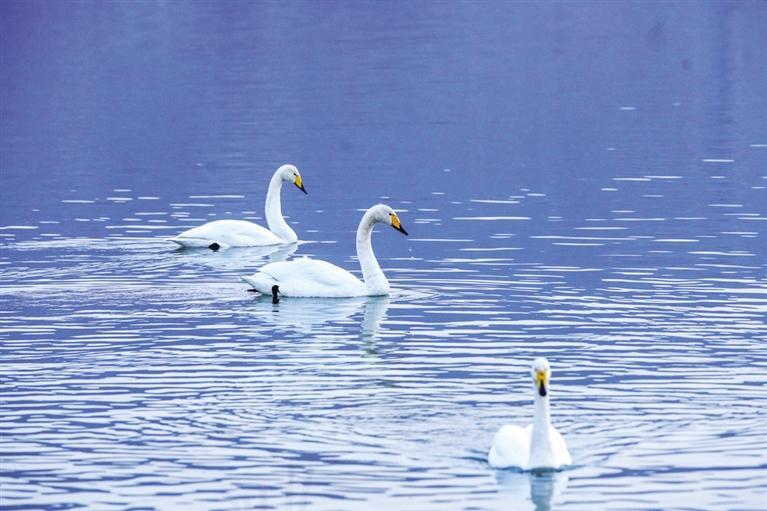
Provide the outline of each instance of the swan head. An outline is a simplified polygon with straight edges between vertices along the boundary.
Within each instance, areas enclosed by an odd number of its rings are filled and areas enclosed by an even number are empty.
[[[379,204],[370,208],[369,212],[372,216],[374,222],[387,224],[402,233],[408,236],[408,232],[404,229],[398,216],[392,208],[384,204]]]
[[[551,374],[549,363],[546,358],[541,357],[534,360],[532,366],[532,371],[531,371],[536,391],[539,396],[544,397],[548,395],[549,382]]]
[[[287,164],[281,166],[277,171],[277,175],[279,175],[282,180],[292,183],[302,191],[306,194],[308,193],[305,189],[303,185],[302,178],[299,171],[294,165]]]

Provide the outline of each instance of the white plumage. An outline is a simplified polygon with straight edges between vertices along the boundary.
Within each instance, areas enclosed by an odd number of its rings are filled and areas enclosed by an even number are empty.
[[[525,470],[546,468],[555,469],[572,464],[572,459],[564,439],[551,423],[549,402],[550,398],[549,381],[551,372],[548,361],[544,358],[538,358],[533,363],[532,373],[534,382],[535,399],[533,423],[524,428],[514,425],[503,425],[496,434],[491,448],[488,454],[488,463],[495,468],[515,467]]]
[[[169,240],[188,248],[206,248],[216,242],[221,248],[255,246],[268,246],[281,244],[286,242],[269,230],[261,226],[251,222],[240,220],[217,220],[188,230]]]
[[[242,278],[261,293],[270,294],[273,285],[278,285],[280,295],[298,297],[328,297],[332,298],[362,296],[367,295],[367,289],[364,283],[351,273],[326,261],[301,258],[292,261],[271,263],[266,265],[253,275]]]
[[[192,248],[201,248],[205,247],[216,248],[266,246],[276,245],[296,242],[298,239],[296,234],[285,221],[281,209],[280,193],[283,181],[291,182],[306,194],[300,174],[294,165],[283,165],[277,169],[270,181],[265,204],[265,215],[269,229],[263,227],[252,222],[241,220],[217,220],[188,230],[169,240],[183,247]]]
[[[325,261],[303,258],[290,261],[267,264],[254,274],[242,279],[262,294],[272,294],[273,286],[278,286],[279,294],[288,297],[328,297],[332,298],[385,295],[389,293],[389,284],[378,264],[371,247],[371,237],[373,226],[377,223],[385,223],[406,234],[395,212],[388,206],[380,204],[367,209],[358,227],[356,242],[358,258],[361,266],[364,282],[346,270]]]

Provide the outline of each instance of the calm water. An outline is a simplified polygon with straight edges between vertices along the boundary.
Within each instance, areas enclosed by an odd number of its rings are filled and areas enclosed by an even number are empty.
[[[2,453],[0,503],[3,509],[398,510],[494,509],[619,510],[671,509],[752,510],[767,508],[767,94],[767,3],[493,3],[489,2],[87,3],[7,1],[0,4],[2,375]],[[396,292],[389,298],[338,300],[259,300],[239,279],[271,259],[312,255],[357,271],[353,234],[362,210],[381,200],[398,209],[410,237],[379,227],[372,243]],[[552,362],[554,420],[570,445],[576,467],[559,473],[528,474],[490,469],[484,456],[500,424],[529,422],[532,412],[528,366],[537,355]],[[283,161],[301,168],[309,196],[285,187],[282,205],[303,241],[294,254],[255,249],[178,252],[164,238],[214,218],[246,218],[261,221],[267,179]]]

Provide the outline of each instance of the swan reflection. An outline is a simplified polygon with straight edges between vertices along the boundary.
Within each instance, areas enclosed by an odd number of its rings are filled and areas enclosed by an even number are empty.
[[[555,498],[560,497],[567,487],[569,476],[566,472],[547,470],[528,472],[517,472],[505,470],[499,470],[496,474],[496,478],[500,492],[506,495],[515,497],[518,501],[528,496],[534,505],[535,511],[552,511]]]
[[[268,262],[277,262],[284,261],[298,249],[298,243],[293,244],[255,247],[230,248],[214,251],[207,248],[193,248],[179,247],[174,251],[184,262],[204,264],[217,269],[242,271],[243,268],[263,266],[268,258]]]
[[[380,327],[386,316],[390,301],[388,296],[345,298],[281,298],[278,304],[271,304],[272,296],[258,295],[256,300],[257,306],[252,309],[253,313],[265,322],[277,327],[291,329],[309,333],[315,331],[318,326],[333,323],[348,323],[355,315],[362,314],[359,330],[360,339],[369,342],[377,340]]]

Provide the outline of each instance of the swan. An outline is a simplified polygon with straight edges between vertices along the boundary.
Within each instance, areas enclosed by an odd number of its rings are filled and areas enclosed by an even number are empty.
[[[549,383],[551,372],[547,358],[536,358],[531,366],[535,392],[534,415],[533,423],[525,428],[514,425],[504,425],[499,429],[494,438],[493,444],[488,454],[488,463],[495,468],[516,467],[525,470],[548,468],[554,470],[573,463],[564,439],[550,422],[550,400]]]
[[[291,182],[306,194],[299,171],[295,166],[287,164],[279,167],[275,172],[270,181],[265,202],[265,215],[269,229],[263,227],[251,222],[242,220],[217,220],[185,231],[175,237],[167,239],[183,247],[192,248],[206,247],[214,250],[231,247],[264,246],[293,243],[298,240],[296,233],[285,221],[282,215],[280,196],[283,181]]]
[[[327,297],[331,298],[388,295],[390,286],[374,255],[371,244],[372,229],[377,222],[387,224],[404,234],[408,234],[402,226],[399,218],[392,208],[382,203],[368,209],[363,216],[358,227],[356,237],[356,249],[363,276],[363,281],[349,272],[326,261],[304,258],[286,262],[279,262],[267,264],[254,274],[242,279],[262,294],[272,294],[274,298],[279,294],[286,297]]]

